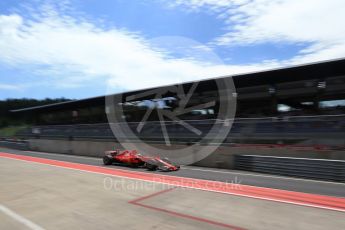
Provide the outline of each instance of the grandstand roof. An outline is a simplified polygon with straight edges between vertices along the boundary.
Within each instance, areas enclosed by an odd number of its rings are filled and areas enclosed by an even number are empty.
[[[252,73],[225,76],[217,77],[220,78],[233,77],[234,83],[237,88],[253,86],[265,84],[271,84],[273,85],[279,83],[315,79],[322,79],[331,76],[337,76],[344,75],[345,69],[345,57],[340,59],[337,59],[294,66],[261,71]],[[31,107],[13,110],[10,112],[29,112],[52,111],[62,109],[72,108],[77,106],[104,105],[105,103],[105,96],[100,96],[78,100],[74,100],[40,106]],[[176,84],[162,86],[125,92],[117,94],[126,96],[139,93],[147,90],[171,86]],[[216,78],[212,78],[200,81],[206,83],[218,78]],[[185,82],[184,84],[191,84],[194,82]],[[203,84],[207,87],[208,84]]]

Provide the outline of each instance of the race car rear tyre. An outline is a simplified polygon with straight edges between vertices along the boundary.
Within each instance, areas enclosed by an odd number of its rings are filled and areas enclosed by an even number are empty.
[[[129,165],[130,167],[134,168],[138,168],[139,166],[139,164],[135,163],[133,163]]]
[[[150,164],[146,163],[146,167],[148,170],[153,171],[157,170],[157,166],[155,165]]]
[[[104,156],[103,159],[103,164],[106,165],[111,165],[113,162],[114,161],[110,158],[106,156]]]

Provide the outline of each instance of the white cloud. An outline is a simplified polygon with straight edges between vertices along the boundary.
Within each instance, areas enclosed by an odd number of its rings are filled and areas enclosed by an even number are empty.
[[[211,11],[224,21],[227,31],[224,35],[215,39],[214,43],[221,46],[246,45],[275,42],[292,43],[305,43],[310,44],[307,48],[303,49],[294,57],[282,61],[268,60],[250,65],[224,65],[216,56],[209,47],[187,39],[175,37],[154,39],[153,43],[158,43],[158,48],[152,44],[152,40],[148,40],[139,34],[116,28],[104,28],[83,18],[70,16],[67,3],[56,8],[50,5],[45,5],[39,10],[27,7],[26,18],[19,12],[8,15],[0,15],[0,63],[41,76],[42,81],[30,83],[34,88],[48,86],[53,87],[74,88],[86,85],[94,85],[99,88],[100,83],[104,84],[109,80],[117,89],[130,90],[186,81],[253,71],[281,66],[317,61],[345,56],[345,28],[342,24],[345,19],[345,15],[342,11],[345,7],[345,1],[339,0],[223,0],[178,0],[173,3],[169,2],[172,6],[181,5],[193,10],[206,10]],[[160,47],[161,43],[168,49],[182,50],[183,57],[176,58]],[[22,87],[13,85],[1,84],[0,89],[14,90]]]
[[[227,32],[223,35],[215,39],[215,44],[220,45],[232,46],[237,45],[249,45],[263,43],[298,43],[311,44],[306,48],[301,50],[299,54],[290,60],[284,61],[292,64],[343,57],[345,56],[345,27],[343,24],[345,17],[344,11],[345,7],[345,1],[341,0],[256,0],[248,1],[226,0],[217,1],[215,0],[191,0],[189,1],[176,1],[175,4],[180,5],[187,6],[193,9],[211,10],[224,20]]]
[[[42,83],[46,81],[53,87],[78,87],[85,84],[98,86],[100,82],[109,80],[119,88],[124,89],[135,89],[185,81],[213,77],[221,75],[245,72],[276,66],[275,63],[250,65],[224,65],[220,62],[213,64],[188,58],[172,58],[167,54],[152,47],[149,41],[133,33],[115,28],[107,29],[101,28],[81,18],[76,18],[66,15],[51,7],[45,7],[44,14],[35,11],[31,20],[25,18],[18,14],[0,15],[0,62],[19,68],[28,69],[36,74],[42,75]],[[202,52],[209,52],[212,60],[214,54],[200,44],[191,42],[192,45]],[[164,42],[174,42],[175,38],[169,38]]]
[[[15,91],[23,89],[23,87],[18,85],[6,84],[4,84],[0,83],[0,90],[9,90],[13,91],[11,90],[17,90]]]
[[[251,1],[249,0],[176,0],[174,1],[168,1],[169,6],[173,7],[176,6],[181,6],[179,5],[185,6],[194,10],[198,10],[203,7],[207,7],[209,10],[213,10],[218,12],[223,10],[227,8],[239,6],[247,3]]]

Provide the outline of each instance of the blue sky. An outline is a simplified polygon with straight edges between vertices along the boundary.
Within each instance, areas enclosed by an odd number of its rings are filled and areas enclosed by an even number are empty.
[[[343,11],[345,4],[342,0],[235,0],[77,0],[52,1],[34,0],[25,1],[14,0],[0,2],[0,99],[25,97],[32,98],[58,97],[75,98],[91,97],[112,92],[117,92],[186,81],[254,71],[344,57],[345,53],[345,28],[342,24],[345,19]]]

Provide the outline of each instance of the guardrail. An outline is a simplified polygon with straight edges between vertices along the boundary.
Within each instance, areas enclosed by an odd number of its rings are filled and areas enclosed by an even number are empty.
[[[279,157],[269,156],[247,155],[235,155],[235,169],[240,170],[250,171],[271,174],[304,178],[323,180],[330,181],[345,182],[345,161],[339,160],[312,159],[300,158]]]

